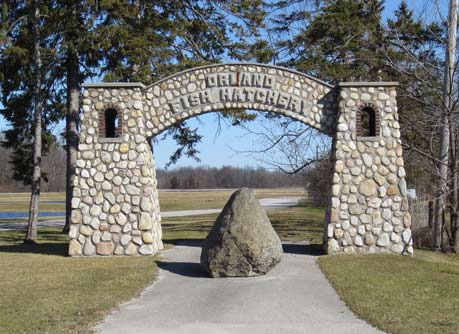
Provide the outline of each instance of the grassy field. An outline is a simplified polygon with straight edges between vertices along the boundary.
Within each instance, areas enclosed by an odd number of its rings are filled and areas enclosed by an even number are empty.
[[[459,291],[458,287],[459,267],[459,258],[455,256],[448,256],[418,249],[413,257],[407,257],[385,254],[345,256],[323,256],[318,259],[321,268],[346,304],[360,317],[388,333],[399,334],[411,333],[422,334],[459,334]]]
[[[234,190],[229,188],[228,190],[208,191],[174,191],[160,190],[159,193],[160,206],[162,211],[183,210],[205,209],[222,208]],[[24,193],[18,193],[10,194],[0,193],[0,212],[28,211],[30,194]],[[43,193],[40,197],[40,211],[65,211],[65,193]],[[304,196],[304,190],[300,188],[286,188],[284,189],[256,189],[256,194],[258,198],[286,197],[289,196]]]
[[[0,231],[0,280],[2,284],[0,295],[0,333],[10,334],[19,333],[50,333],[63,334],[88,333],[90,328],[105,317],[111,309],[138,294],[155,279],[156,269],[156,258],[148,257],[124,258],[66,258],[68,239],[56,228],[42,228],[39,233],[39,246],[21,246],[24,233],[15,231]]]

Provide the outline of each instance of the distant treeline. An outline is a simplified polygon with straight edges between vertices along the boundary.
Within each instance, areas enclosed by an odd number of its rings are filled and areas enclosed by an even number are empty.
[[[298,187],[303,187],[305,183],[303,175],[288,175],[278,171],[270,171],[263,168],[241,168],[225,166],[220,168],[202,167],[193,168],[189,167],[179,168],[168,170],[159,169],[157,172],[158,186],[162,189],[198,189],[250,187],[255,188]],[[47,192],[60,192],[65,191],[65,180],[66,158],[64,149],[57,144],[47,155],[43,157],[42,164],[43,173],[42,191]],[[5,148],[0,145],[0,192],[27,192],[31,189],[21,181],[15,181],[12,166],[9,162],[11,159],[11,151]]]
[[[65,151],[61,146],[56,144],[51,149],[49,153],[42,158],[42,178],[41,191],[46,192],[61,192],[65,191],[66,159],[66,155]],[[22,182],[14,179],[13,165],[8,162],[12,160],[12,150],[4,148],[1,144],[1,138],[0,141],[0,192],[30,192],[30,187]]]
[[[255,168],[247,167],[243,168],[226,166],[220,168],[210,167],[184,167],[171,170],[158,169],[157,174],[159,188],[166,189],[202,189],[225,188],[238,188],[242,187],[261,188],[296,187],[303,187],[305,183],[304,179],[304,175],[289,175],[279,171],[272,171],[261,168]]]

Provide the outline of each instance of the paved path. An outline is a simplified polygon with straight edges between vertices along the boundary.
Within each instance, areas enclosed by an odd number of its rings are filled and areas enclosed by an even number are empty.
[[[316,264],[316,255],[305,254],[306,245],[285,245],[285,253],[282,262],[265,276],[249,278],[213,279],[207,277],[199,265],[200,248],[195,245],[177,246],[163,253],[166,258],[160,264],[159,280],[151,286],[138,298],[123,305],[95,329],[104,334],[146,333],[171,334],[301,334],[309,333],[320,334],[375,334],[380,332],[355,316],[349,311],[328,282]]]
[[[283,207],[295,206],[298,202],[301,197],[282,197],[278,198],[267,198],[259,200],[261,205],[266,209],[282,208]],[[171,211],[167,211],[161,212],[161,217],[177,217],[199,215],[215,213],[219,213],[222,209],[203,209],[201,210],[191,210]],[[3,230],[26,229],[26,221],[22,222],[0,223],[0,231]],[[38,223],[38,227],[63,227],[64,223],[64,219],[54,219],[52,220],[43,220]]]
[[[268,210],[271,209],[280,208],[284,207],[295,206],[302,197],[281,197],[279,198],[268,198],[260,199],[259,201],[262,207]],[[161,212],[161,217],[172,217],[189,216],[206,214],[217,213],[221,212],[222,208],[217,209],[212,209],[192,210],[170,211]]]

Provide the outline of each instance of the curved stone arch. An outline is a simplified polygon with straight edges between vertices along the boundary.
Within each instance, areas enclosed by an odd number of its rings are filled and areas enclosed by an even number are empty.
[[[83,93],[81,123],[72,201],[69,254],[73,256],[114,255],[151,255],[162,249],[162,230],[153,152],[149,148],[150,138],[178,122],[207,112],[241,108],[275,112],[303,122],[333,137],[332,155],[333,173],[330,177],[330,194],[324,231],[324,245],[328,253],[389,252],[412,255],[411,218],[408,208],[407,188],[396,97],[397,82],[341,82],[335,87],[295,71],[269,65],[253,64],[220,64],[191,69],[171,76],[147,87],[140,83],[106,83],[86,84]],[[123,135],[118,138],[102,138],[98,129],[101,119],[100,114],[108,105],[122,112]],[[380,122],[380,132],[378,136],[359,137],[355,127],[360,108],[370,105],[376,107],[375,112]],[[189,98],[186,105],[176,105],[182,96]]]
[[[232,64],[221,64],[198,67],[175,74],[144,88],[144,97],[143,104],[144,108],[145,136],[150,137],[155,136],[174,124],[195,116],[210,112],[231,109],[244,109],[275,112],[307,124],[325,134],[332,136],[335,130],[337,110],[337,97],[333,86],[304,74],[293,70],[276,66],[251,63],[236,63]]]

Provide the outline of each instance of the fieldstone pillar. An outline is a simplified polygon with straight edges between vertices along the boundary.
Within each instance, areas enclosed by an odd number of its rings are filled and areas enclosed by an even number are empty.
[[[80,140],[72,204],[69,255],[74,256],[115,255],[152,255],[162,248],[160,219],[153,154],[145,134],[143,111],[142,83],[103,83],[85,85],[82,107]]]
[[[336,87],[339,91],[339,108],[333,155],[334,167],[329,207],[327,215],[327,228],[325,232],[326,249],[329,254],[339,253],[386,252],[401,254],[413,254],[410,225],[411,217],[408,211],[407,189],[397,110],[396,93],[396,83],[384,82],[341,83]]]

